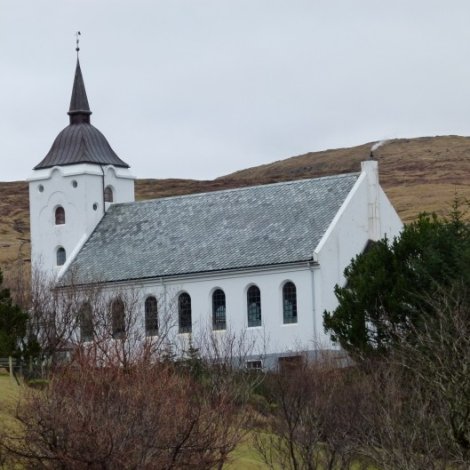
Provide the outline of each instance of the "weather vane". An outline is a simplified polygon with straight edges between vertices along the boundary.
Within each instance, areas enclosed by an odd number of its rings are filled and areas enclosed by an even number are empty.
[[[76,37],[76,47],[77,57],[78,59],[78,54],[80,50],[79,43],[79,36],[81,35],[80,31],[77,31],[75,35]]]

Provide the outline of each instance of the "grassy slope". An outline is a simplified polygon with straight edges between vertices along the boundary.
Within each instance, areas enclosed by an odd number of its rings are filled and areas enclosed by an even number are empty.
[[[455,194],[470,199],[470,138],[457,136],[443,136],[412,139],[398,139],[387,142],[375,152],[379,165],[382,185],[404,222],[412,220],[422,211],[435,211],[439,213],[445,213]],[[308,178],[360,170],[360,162],[368,158],[371,143],[344,149],[335,149],[311,153],[244,170],[209,181],[171,179],[161,180],[154,179],[138,180],[136,184],[136,196],[138,200],[253,185],[293,179]],[[19,257],[29,263],[29,236],[28,191],[26,182],[0,183],[0,267],[8,269]]]
[[[14,430],[18,429],[19,424],[14,417],[16,408],[20,394],[20,388],[14,379],[10,378],[8,374],[0,370],[0,424],[3,430],[14,429]]]

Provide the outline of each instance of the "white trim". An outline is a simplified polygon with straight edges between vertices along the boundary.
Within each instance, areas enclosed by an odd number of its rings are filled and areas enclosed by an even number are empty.
[[[73,260],[81,249],[88,238],[88,234],[84,234],[80,239],[76,246],[71,253],[70,256],[67,257],[66,262],[62,265],[60,270],[58,274],[58,280],[60,280],[67,270]]]
[[[60,166],[58,165],[48,168],[34,170],[34,173],[25,181],[29,182],[33,182],[48,179],[50,179],[54,171],[59,171],[63,177],[67,177],[85,175],[89,175],[102,176],[100,164],[94,164],[82,163],[80,164],[76,164]],[[131,174],[128,168],[115,167],[112,165],[103,165],[103,168],[108,172],[112,169],[117,177],[123,179],[130,179],[134,180],[137,178]]]
[[[318,256],[321,250],[333,231],[346,210],[348,205],[355,195],[362,183],[366,178],[367,176],[365,172],[361,172],[360,176],[355,183],[353,187],[343,202],[329,226],[314,250],[313,255],[313,260],[318,263]]]

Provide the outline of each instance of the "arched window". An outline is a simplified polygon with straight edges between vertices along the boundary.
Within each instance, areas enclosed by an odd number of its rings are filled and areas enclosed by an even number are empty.
[[[123,301],[119,297],[113,301],[111,305],[111,309],[112,337],[115,339],[119,339],[124,337],[125,333],[125,310]]]
[[[57,266],[61,266],[65,264],[66,258],[66,252],[64,248],[63,247],[59,247],[57,250],[56,255],[56,262]]]
[[[109,186],[107,186],[104,191],[104,201],[110,203],[114,202],[113,201],[113,191],[111,187]]]
[[[188,293],[181,293],[178,299],[179,328],[179,333],[189,333],[192,331],[191,304],[191,299]]]
[[[258,287],[253,285],[248,289],[247,294],[247,303],[248,323],[248,327],[254,327],[261,326],[261,302],[260,291]]]
[[[297,304],[296,287],[294,283],[290,282],[286,282],[283,287],[283,323],[297,323]]]
[[[145,330],[147,336],[153,336],[158,334],[158,315],[157,300],[154,296],[149,296],[145,301]]]
[[[213,330],[226,330],[226,302],[225,295],[224,291],[220,289],[216,289],[213,293],[212,298],[212,308]]]
[[[88,303],[84,303],[81,307],[79,313],[80,337],[81,341],[84,342],[92,341],[93,337],[93,322],[91,305]]]
[[[63,207],[62,206],[58,206],[55,210],[55,223],[56,225],[60,225],[65,224],[65,211]]]

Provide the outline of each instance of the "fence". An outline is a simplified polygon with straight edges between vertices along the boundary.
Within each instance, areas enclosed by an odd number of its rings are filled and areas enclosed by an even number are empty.
[[[46,369],[43,363],[39,363],[38,361],[33,361],[32,357],[27,361],[14,358],[10,356],[11,357],[0,357],[0,369],[4,369],[8,371],[9,375],[13,378],[19,383],[19,377],[23,377],[28,379],[37,378],[43,378],[45,375]]]
[[[5,357],[7,358],[0,357],[0,368],[3,368],[9,371],[10,376],[13,377],[14,371],[14,359],[11,357]]]

